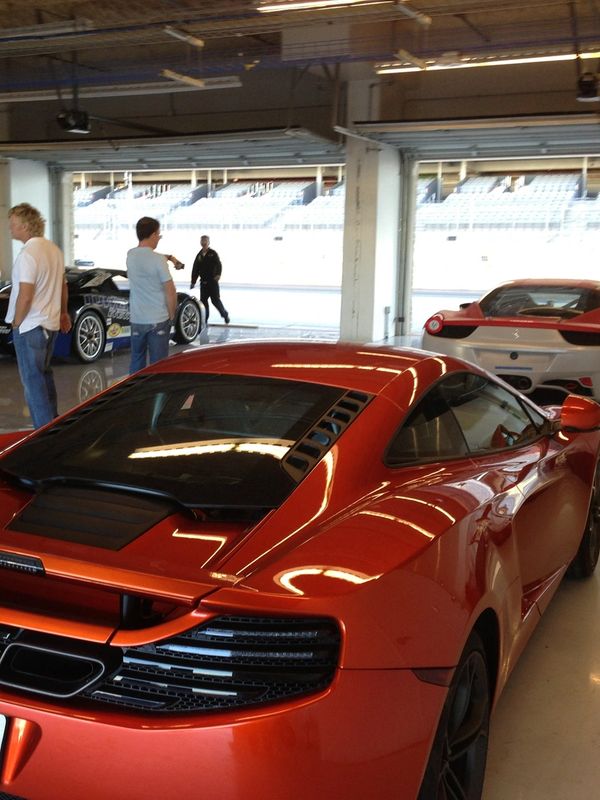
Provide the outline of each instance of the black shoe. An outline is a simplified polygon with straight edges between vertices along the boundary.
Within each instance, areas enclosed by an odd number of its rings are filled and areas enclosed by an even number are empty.
[[[225,324],[227,324],[227,326],[230,322],[230,318],[228,314],[226,314],[224,318]]]

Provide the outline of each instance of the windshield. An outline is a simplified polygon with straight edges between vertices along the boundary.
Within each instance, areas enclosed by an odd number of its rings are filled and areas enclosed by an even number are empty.
[[[600,290],[595,288],[558,285],[554,286],[536,285],[519,286],[512,285],[497,288],[480,301],[480,307],[485,317],[526,316],[554,316],[570,318],[600,307]]]
[[[297,484],[282,464],[283,457],[302,436],[344,393],[342,389],[292,381],[209,374],[171,374],[136,377],[109,392],[1,458],[0,469],[37,486],[53,480],[83,481],[166,493],[190,507],[277,507]]]

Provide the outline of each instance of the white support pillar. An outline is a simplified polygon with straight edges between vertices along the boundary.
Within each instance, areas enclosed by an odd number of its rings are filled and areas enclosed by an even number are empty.
[[[347,141],[346,198],[340,331],[342,339],[353,341],[381,340],[394,333],[390,323],[396,317],[398,288],[397,266],[398,262],[398,233],[400,202],[400,158],[397,150],[350,136]]]
[[[395,318],[395,336],[408,335],[411,329],[411,318],[413,279],[414,246],[416,219],[416,209],[418,174],[418,163],[413,156],[400,152],[401,187],[400,196],[398,265],[398,291],[397,314]]]
[[[46,220],[46,235],[51,236],[53,221],[53,209],[51,201],[51,193],[49,171],[45,164],[35,161],[20,159],[8,159],[0,163],[0,215],[4,210],[4,219],[0,219],[0,253],[2,260],[1,272],[3,278],[9,278],[12,271],[12,263],[22,246],[20,242],[11,242],[8,226],[7,214],[10,208],[22,202],[27,202],[37,208]]]
[[[10,180],[10,160],[0,160],[0,282],[9,280],[12,272],[13,255],[12,242],[8,225],[8,213],[12,205],[11,201]]]
[[[317,166],[316,175],[316,196],[318,197],[323,194],[323,170],[321,166]]]
[[[73,196],[73,172],[64,172],[61,168],[50,168],[51,208],[52,227],[47,231],[47,235],[63,250],[65,265],[72,266],[74,262],[74,219]]]

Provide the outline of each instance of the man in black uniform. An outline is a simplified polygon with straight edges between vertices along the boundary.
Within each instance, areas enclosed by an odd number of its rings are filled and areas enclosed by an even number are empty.
[[[200,280],[200,299],[206,310],[206,322],[208,322],[209,314],[209,298],[222,317],[227,325],[230,321],[228,313],[221,301],[220,296],[219,281],[222,270],[221,262],[217,252],[209,246],[210,240],[207,235],[203,235],[200,240],[201,248],[193,262],[190,288],[193,289],[199,277]]]

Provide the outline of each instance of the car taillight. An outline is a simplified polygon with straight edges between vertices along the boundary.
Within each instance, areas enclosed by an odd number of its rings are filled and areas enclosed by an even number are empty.
[[[440,314],[436,314],[428,319],[425,324],[425,329],[428,333],[432,335],[436,335],[440,333],[443,327],[444,317]]]

